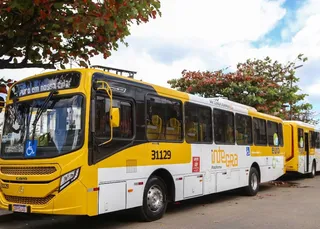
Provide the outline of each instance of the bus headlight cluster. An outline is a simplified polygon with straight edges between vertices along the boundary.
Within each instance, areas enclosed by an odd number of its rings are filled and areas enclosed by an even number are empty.
[[[78,168],[65,174],[61,177],[59,191],[61,191],[75,180],[78,178],[80,172],[80,168]]]

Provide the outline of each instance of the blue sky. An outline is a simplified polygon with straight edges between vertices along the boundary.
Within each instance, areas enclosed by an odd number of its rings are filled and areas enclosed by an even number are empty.
[[[288,24],[289,23],[295,20],[297,12],[298,9],[304,6],[304,4],[308,4],[308,0],[287,0],[283,2],[282,7],[286,10],[286,14],[282,17],[282,19],[278,21],[275,27],[263,36],[263,37],[252,43],[255,47],[260,47],[266,44],[273,45],[273,46],[278,45],[284,42],[289,42],[292,38],[293,33],[288,36],[284,37],[282,33]]]
[[[181,77],[181,70],[215,70],[227,67],[234,69],[238,62],[242,62],[249,58],[262,58],[268,56],[284,63],[295,59],[300,52],[310,59],[301,68],[297,69],[297,75],[300,79],[299,85],[302,89],[301,93],[309,94],[307,101],[313,104],[316,111],[320,113],[320,28],[319,24],[320,18],[320,0],[203,0],[199,1],[191,0],[161,0],[162,17],[140,26],[133,25],[131,29],[131,36],[126,39],[130,47],[121,46],[107,61],[100,56],[92,58],[92,64],[106,65],[138,71],[136,78],[153,83],[168,87],[167,80]],[[23,69],[21,70],[0,70],[0,76],[20,79],[26,76],[42,72],[44,69]]]

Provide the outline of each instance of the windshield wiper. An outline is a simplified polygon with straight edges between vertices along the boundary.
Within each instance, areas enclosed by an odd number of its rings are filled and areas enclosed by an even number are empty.
[[[21,115],[18,114],[18,101],[19,101],[16,97],[14,100],[13,98],[13,103],[12,105],[14,109],[15,115],[14,114],[14,119],[13,123],[14,122],[17,120],[20,126],[21,124],[22,126],[21,122],[22,124],[22,120]]]
[[[42,104],[40,108],[38,109],[36,113],[35,118],[32,124],[33,128],[32,135],[32,141],[34,141],[34,137],[36,129],[36,125],[42,114],[47,108],[47,106],[50,100],[53,96],[54,95],[58,94],[58,91],[54,90],[52,91],[51,91],[47,98],[45,100]]]

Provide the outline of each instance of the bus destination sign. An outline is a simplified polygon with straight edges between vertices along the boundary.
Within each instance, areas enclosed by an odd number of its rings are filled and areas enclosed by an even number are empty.
[[[65,72],[67,73],[54,74],[28,80],[17,83],[12,89],[10,95],[10,99],[33,94],[55,90],[67,89],[76,88],[79,86],[80,80],[80,73],[78,72]]]

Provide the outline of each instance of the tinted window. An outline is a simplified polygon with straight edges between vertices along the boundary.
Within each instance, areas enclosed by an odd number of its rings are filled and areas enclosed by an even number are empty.
[[[310,131],[311,140],[310,143],[310,148],[315,148],[316,140],[316,132]]]
[[[248,145],[252,144],[252,118],[249,116],[238,114],[236,114],[236,136],[236,140],[237,144],[242,145]]]
[[[113,127],[113,138],[133,138],[133,128],[132,107],[131,103],[125,101],[121,101],[113,98],[113,108],[120,108],[120,123],[119,127]],[[106,138],[110,138],[110,129],[109,116],[110,102],[109,98],[98,96],[95,102],[96,103],[95,126],[95,133],[96,137]]]
[[[278,126],[278,134],[279,142],[279,146],[283,146],[284,145],[283,136],[283,127],[281,123],[279,123]]]
[[[303,148],[304,146],[304,133],[303,129],[299,128],[298,129],[298,146],[299,148]]]
[[[253,121],[254,139],[254,143],[257,145],[267,145],[267,138],[266,125],[266,121],[262,119],[256,118],[254,118]]]
[[[187,102],[185,105],[185,135],[186,141],[189,143],[202,142],[212,142],[212,115],[211,108]]]
[[[109,115],[110,105],[110,101],[108,97],[101,96],[97,96],[93,102],[93,106],[95,107],[94,113],[92,113],[92,116],[95,117],[94,123],[95,130],[94,134],[93,155],[92,159],[94,163],[107,157],[117,152],[131,144],[135,135],[134,126],[135,119],[134,118],[134,104],[129,101],[115,98],[113,98],[112,103],[114,108],[119,108],[120,114],[120,120],[119,127],[113,127],[113,136],[112,141],[106,144],[102,144],[111,139],[110,138],[111,136],[110,128]]]
[[[183,132],[182,127],[182,102],[180,101],[158,96],[148,96],[147,101],[147,115],[146,113],[147,121],[147,137],[149,140],[168,141],[181,141]]]
[[[234,114],[231,112],[218,109],[214,109],[214,116],[213,114],[214,120],[214,133],[215,143],[220,144],[233,144],[235,143],[235,139],[234,134],[235,136],[234,125]]]
[[[268,121],[267,124],[268,141],[269,146],[278,146],[279,144],[279,138],[278,123],[270,121]]]
[[[318,132],[316,132],[316,138],[315,136],[316,141],[315,139],[315,145],[318,150],[320,147],[320,133]]]

